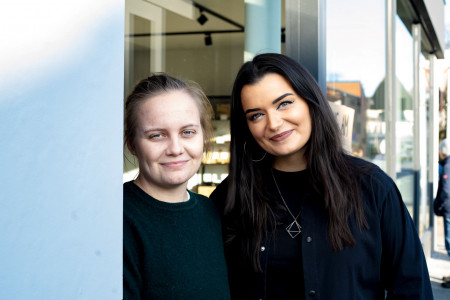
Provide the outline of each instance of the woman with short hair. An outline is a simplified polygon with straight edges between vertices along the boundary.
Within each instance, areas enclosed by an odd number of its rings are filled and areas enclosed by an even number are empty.
[[[126,100],[125,113],[125,143],[131,153],[136,156],[139,164],[139,174],[135,180],[124,183],[124,263],[123,286],[125,299],[229,299],[229,289],[222,241],[220,217],[214,204],[210,199],[187,190],[188,181],[197,171],[200,165],[205,144],[210,140],[212,111],[209,101],[197,85],[188,85],[180,80],[164,74],[155,74],[138,83]]]

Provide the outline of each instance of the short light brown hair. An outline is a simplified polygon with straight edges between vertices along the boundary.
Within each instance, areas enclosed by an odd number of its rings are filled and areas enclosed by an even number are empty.
[[[134,88],[126,100],[124,114],[124,145],[134,148],[133,144],[136,135],[137,119],[137,112],[141,103],[155,96],[174,91],[182,91],[190,95],[195,102],[199,111],[201,127],[202,127],[204,142],[204,152],[209,149],[212,136],[212,121],[213,111],[210,103],[207,97],[199,85],[192,81],[186,82],[163,73],[157,73],[140,81]]]

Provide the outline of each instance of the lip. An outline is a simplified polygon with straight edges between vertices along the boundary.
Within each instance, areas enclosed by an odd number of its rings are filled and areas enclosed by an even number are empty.
[[[283,141],[284,140],[290,136],[292,134],[293,130],[288,130],[281,133],[271,137],[270,140],[277,142]]]
[[[189,161],[187,160],[182,160],[184,161],[179,161],[169,162],[161,163],[161,165],[165,166],[163,167],[172,168],[179,168],[184,166]]]

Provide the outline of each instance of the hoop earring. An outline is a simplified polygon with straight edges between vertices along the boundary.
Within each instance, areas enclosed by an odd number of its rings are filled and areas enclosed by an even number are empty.
[[[256,160],[252,159],[250,159],[254,162],[258,162],[262,161],[266,156],[267,154],[266,150],[264,154],[262,157],[262,158]],[[246,153],[246,140],[244,143],[244,153]]]

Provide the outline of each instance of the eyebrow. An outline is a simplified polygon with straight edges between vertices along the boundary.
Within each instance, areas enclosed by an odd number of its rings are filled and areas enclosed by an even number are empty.
[[[146,134],[150,132],[157,131],[165,131],[168,129],[162,128],[150,128],[145,130],[144,129],[144,134]],[[192,127],[198,128],[202,126],[199,124],[191,123],[193,124],[188,124],[181,127],[180,129],[183,129],[187,128]]]
[[[275,104],[282,100],[284,98],[288,96],[293,95],[292,93],[286,93],[278,97],[274,100],[273,99],[272,104]],[[256,111],[260,110],[260,108],[251,108],[253,109],[249,109],[245,111],[245,115],[246,114]]]

